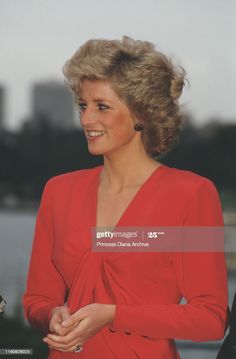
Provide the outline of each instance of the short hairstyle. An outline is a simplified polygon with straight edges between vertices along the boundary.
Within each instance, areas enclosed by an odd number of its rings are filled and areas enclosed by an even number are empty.
[[[100,80],[108,82],[117,95],[123,100],[134,115],[143,126],[142,137],[145,149],[149,155],[158,155],[169,150],[179,136],[182,123],[182,118],[178,101],[181,94],[184,83],[185,72],[182,67],[175,66],[170,59],[160,52],[156,50],[154,44],[146,41],[136,41],[129,37],[125,36],[120,40],[92,39],[84,43],[66,63],[63,70],[67,84],[74,93],[77,100],[80,96],[81,86],[83,79],[94,80]]]

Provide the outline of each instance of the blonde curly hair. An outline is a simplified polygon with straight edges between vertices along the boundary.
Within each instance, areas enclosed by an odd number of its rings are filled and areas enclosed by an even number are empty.
[[[120,40],[92,39],[88,41],[78,49],[71,59],[67,61],[63,69],[65,80],[70,89],[74,92],[76,99],[80,97],[81,86],[84,79],[92,80],[100,80],[108,82],[117,95],[123,100],[141,124],[143,128],[142,133],[142,139],[146,150],[149,155],[158,155],[169,150],[178,137],[182,123],[182,118],[178,101],[184,85],[185,72],[182,67],[177,67],[163,54],[155,49],[154,44],[146,41],[137,41],[129,37],[125,36]]]

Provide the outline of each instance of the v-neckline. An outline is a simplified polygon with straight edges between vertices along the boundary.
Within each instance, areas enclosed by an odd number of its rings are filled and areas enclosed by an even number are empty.
[[[133,204],[142,193],[146,187],[149,182],[154,178],[156,174],[160,174],[164,168],[168,167],[164,164],[160,164],[160,166],[156,167],[153,171],[147,178],[140,187],[133,197],[129,202],[125,209],[116,223],[112,228],[112,230],[115,230],[118,226],[119,228],[120,224],[123,220],[129,210],[132,206]],[[96,182],[94,188],[95,193],[94,198],[93,219],[93,224],[96,229],[97,227],[97,216],[98,196],[98,189],[100,182],[100,176],[103,169],[103,166],[99,166],[97,171],[96,174]]]

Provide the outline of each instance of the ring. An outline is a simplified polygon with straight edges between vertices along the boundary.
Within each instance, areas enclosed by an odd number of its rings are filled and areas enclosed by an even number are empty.
[[[76,353],[80,353],[83,349],[83,347],[78,344],[77,343],[76,348],[74,352]]]

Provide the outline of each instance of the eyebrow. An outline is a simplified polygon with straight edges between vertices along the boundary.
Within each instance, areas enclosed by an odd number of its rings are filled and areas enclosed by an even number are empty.
[[[112,103],[112,102],[106,99],[98,98],[96,99],[95,99],[92,101],[96,103],[103,102],[107,102]],[[82,98],[80,96],[79,100],[85,102],[87,102]]]

